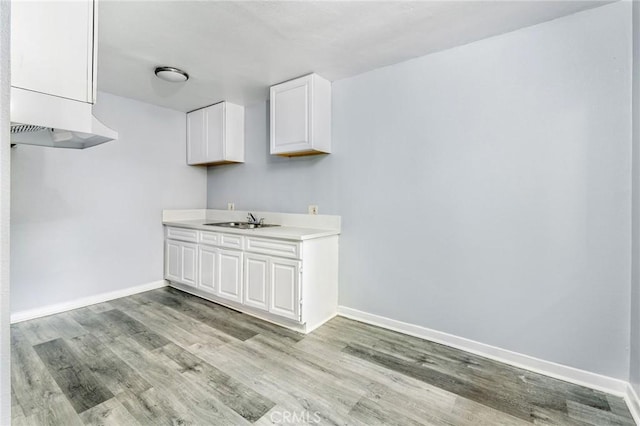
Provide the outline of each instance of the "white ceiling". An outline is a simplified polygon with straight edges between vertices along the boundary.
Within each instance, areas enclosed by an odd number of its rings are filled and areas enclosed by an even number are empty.
[[[104,0],[99,3],[99,54],[98,85],[100,90],[182,111],[187,111],[224,100],[245,105],[267,99],[270,85],[312,72],[334,81],[405,60],[546,21],[603,4],[595,1],[527,1],[331,2],[319,1],[297,2],[264,1],[250,2],[220,1],[118,1]],[[152,72],[157,65],[176,66],[190,73],[189,81],[183,84],[167,83],[156,78]]]

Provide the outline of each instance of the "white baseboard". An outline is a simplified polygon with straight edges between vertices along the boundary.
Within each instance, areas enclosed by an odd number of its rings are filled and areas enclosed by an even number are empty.
[[[631,384],[627,384],[627,391],[624,397],[626,403],[631,413],[636,424],[640,426],[640,399],[634,388]]]
[[[405,334],[421,338],[478,355],[541,374],[622,397],[626,399],[629,392],[630,385],[625,381],[536,358],[489,345],[424,327],[395,320],[343,306],[338,306],[338,314],[345,317]],[[637,418],[636,422],[640,425]]]
[[[137,286],[115,291],[90,296],[61,303],[23,311],[16,312],[11,314],[10,320],[11,324],[59,313],[95,304],[101,303],[139,293],[167,286],[167,282],[163,280],[153,282]]]

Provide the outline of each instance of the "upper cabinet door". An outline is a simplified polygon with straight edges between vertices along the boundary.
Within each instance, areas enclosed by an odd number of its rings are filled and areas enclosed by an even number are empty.
[[[311,143],[310,124],[310,81],[307,77],[276,86],[271,89],[272,119],[272,149],[277,152],[285,152],[304,149],[309,149]]]
[[[204,109],[200,109],[187,114],[187,160],[188,164],[201,164],[206,162],[208,155],[206,141],[207,136],[206,121],[206,113]]]
[[[290,156],[307,155],[331,152],[331,83],[315,74],[305,76],[270,87],[270,152],[277,155]]]
[[[207,148],[207,163],[219,162],[224,161],[225,145],[225,103],[223,102],[204,109],[206,122],[207,134],[205,144]]]
[[[94,103],[94,20],[94,2],[89,0],[77,1],[11,1],[11,78],[13,87],[39,92],[89,103]]]
[[[188,165],[211,165],[244,162],[244,107],[226,102],[222,102],[217,104],[187,113],[187,137]]]

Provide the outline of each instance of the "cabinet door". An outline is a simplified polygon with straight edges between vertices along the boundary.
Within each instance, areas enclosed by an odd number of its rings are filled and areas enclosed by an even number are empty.
[[[191,165],[206,163],[208,154],[206,141],[207,135],[206,122],[205,118],[206,112],[206,108],[187,113],[187,163]]]
[[[181,243],[173,240],[166,240],[165,245],[165,279],[176,282],[180,282],[182,278],[182,250]]]
[[[90,0],[80,1],[11,1],[11,86],[72,99],[83,102],[93,103],[93,43],[94,3]]]
[[[291,260],[284,259],[272,258],[270,264],[270,281],[271,287],[269,305],[269,312],[298,321],[300,320],[300,262]]]
[[[198,288],[204,291],[215,294],[216,287],[215,282],[217,270],[217,259],[218,255],[217,250],[211,247],[199,246],[198,249],[198,261],[199,267],[198,284]]]
[[[244,294],[244,304],[267,311],[268,307],[269,283],[269,257],[252,254],[245,254],[244,265],[245,265]]]
[[[182,283],[196,287],[197,285],[197,245],[189,243],[181,243],[182,261],[182,268],[181,281]]]
[[[310,118],[310,93],[311,87],[309,78],[304,77],[292,81],[283,83],[272,87],[270,104],[271,110],[271,153],[274,154],[307,150],[311,149]]]
[[[211,106],[204,109],[206,118],[206,142],[207,162],[218,162],[226,160],[224,147],[225,123],[225,103],[220,103]]]
[[[218,296],[237,302],[242,303],[242,251],[224,250],[219,249],[218,283]]]

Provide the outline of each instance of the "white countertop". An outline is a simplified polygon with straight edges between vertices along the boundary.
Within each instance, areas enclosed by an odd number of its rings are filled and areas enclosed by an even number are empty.
[[[169,226],[187,228],[232,234],[237,234],[249,236],[275,238],[300,241],[305,240],[326,237],[340,234],[340,231],[335,229],[318,229],[288,226],[287,225],[253,229],[239,229],[215,226],[205,225],[205,223],[220,222],[224,222],[224,220],[198,219],[184,219],[182,220],[164,220],[162,224]]]

